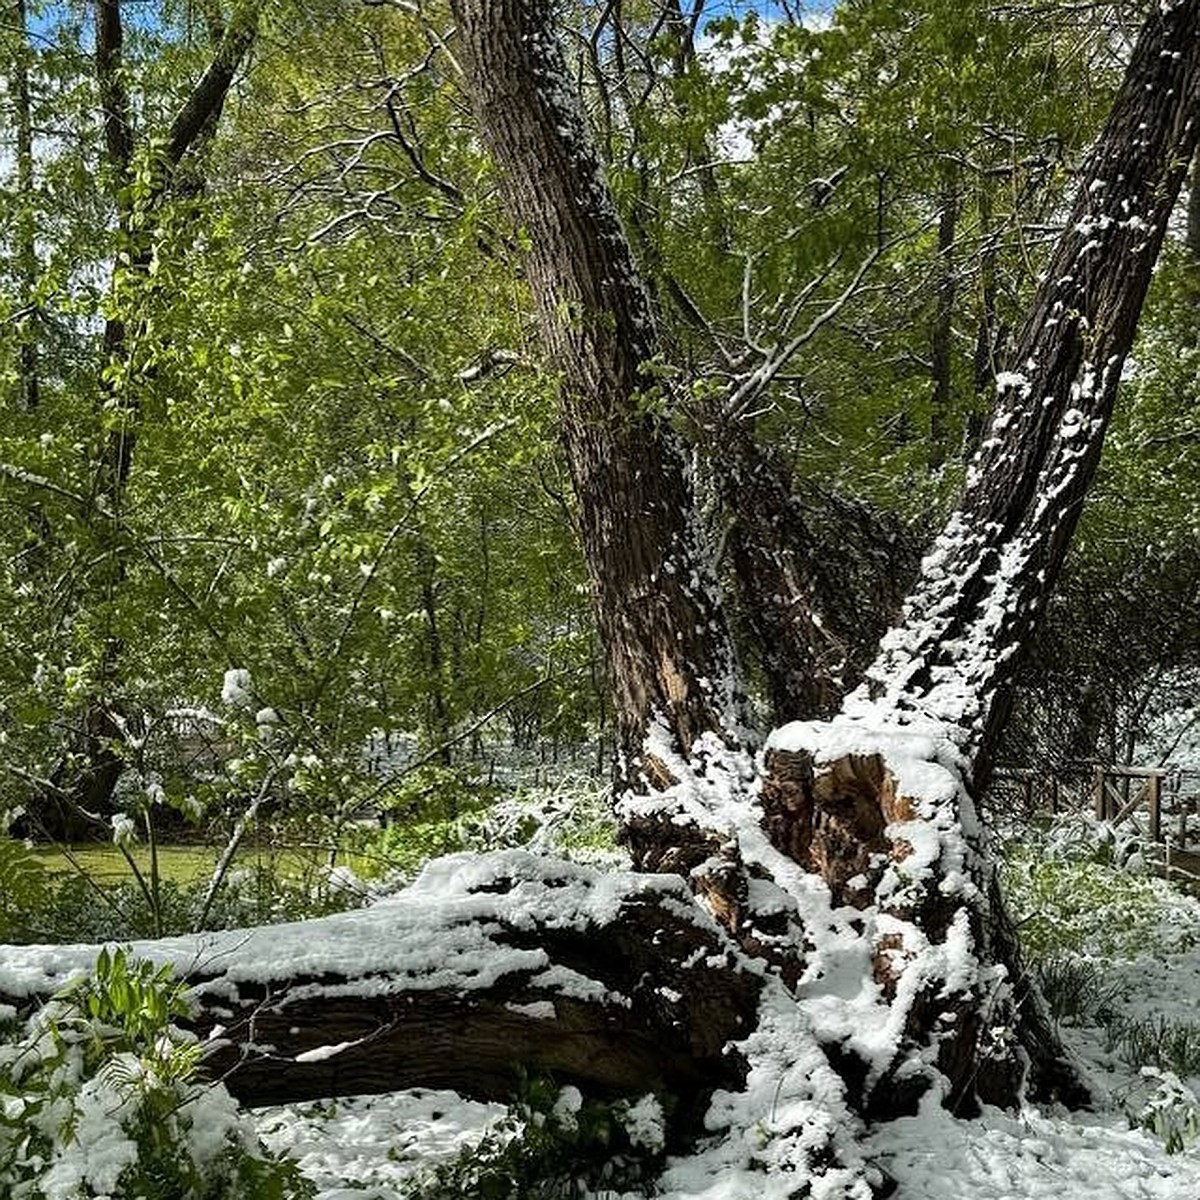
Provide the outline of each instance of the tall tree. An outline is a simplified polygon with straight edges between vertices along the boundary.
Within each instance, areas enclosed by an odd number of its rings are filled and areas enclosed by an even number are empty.
[[[12,63],[10,79],[16,139],[16,206],[15,251],[19,314],[19,373],[22,401],[27,409],[37,408],[39,399],[38,303],[37,298],[38,267],[34,159],[33,110],[30,75],[31,53],[25,0],[12,0],[13,23],[17,44]]]
[[[138,145],[124,54],[124,29],[120,0],[96,0],[94,10],[95,74],[104,134],[105,165],[111,204],[117,219],[117,249],[100,347],[99,448],[95,454],[89,503],[103,552],[99,555],[100,590],[110,596],[119,592],[126,568],[127,548],[122,533],[123,505],[137,440],[141,408],[139,383],[130,360],[140,329],[139,310],[155,250],[158,218],[183,162],[218,121],[230,87],[257,34],[262,0],[237,0],[228,24],[220,28],[211,60],[177,110],[159,143]],[[73,827],[81,814],[104,817],[123,768],[124,719],[110,700],[119,674],[120,638],[105,637],[94,695],[84,707],[81,729],[74,731],[63,759],[53,774],[54,796]]]
[[[582,541],[619,716],[624,777],[632,783],[643,773],[659,786],[669,781],[663,764],[646,754],[645,736],[652,721],[663,721],[677,752],[687,756],[695,740],[706,732],[735,733],[738,683],[732,645],[696,523],[690,481],[681,448],[669,427],[669,382],[655,367],[661,360],[650,304],[606,186],[545,3],[456,0],[453,6],[462,42],[462,60],[479,125],[502,170],[509,208],[530,231],[528,272],[547,349],[563,376],[561,395],[562,431],[579,509]]]
[[[464,41],[464,68],[478,118],[506,178],[511,212],[530,229],[530,271],[549,351],[565,374],[564,421],[603,636],[609,640],[627,750],[634,751],[672,675],[684,681],[670,707],[677,757],[670,772],[650,780],[664,790],[655,825],[653,803],[634,806],[635,845],[644,865],[697,867],[720,845],[724,864],[715,887],[710,864],[692,876],[733,933],[763,952],[762,886],[750,890],[742,872],[757,868],[789,893],[788,859],[824,876],[834,903],[877,914],[854,941],[873,963],[882,1009],[905,1028],[908,1049],[932,1044],[956,1102],[1014,1099],[1024,1071],[1017,1053],[984,1044],[999,1015],[1031,1056],[1036,1082],[1046,1090],[1076,1086],[1036,998],[986,982],[988,960],[1007,962],[1013,980],[1024,978],[985,855],[971,837],[969,785],[985,779],[989,753],[1007,710],[1014,659],[1026,644],[1059,570],[1099,449],[1152,268],[1200,129],[1200,0],[1187,0],[1152,12],[1134,50],[1117,101],[1082,176],[1074,211],[1017,343],[1022,374],[1002,375],[995,413],[959,504],[872,673],[874,698],[861,694],[832,724],[789,727],[777,735],[763,794],[763,819],[781,861],[770,858],[727,807],[706,808],[684,782],[686,815],[702,836],[684,833],[679,784],[697,733],[725,728],[710,710],[700,719],[678,719],[702,672],[728,662],[728,635],[714,608],[694,609],[694,592],[663,604],[671,636],[666,657],[652,628],[613,619],[630,602],[630,580],[680,594],[670,555],[687,545],[690,573],[702,578],[697,548],[686,538],[689,496],[677,473],[648,505],[643,474],[661,432],[640,415],[644,363],[656,353],[645,297],[578,114],[546,4],[538,0],[459,0],[455,9]],[[920,1084],[920,1073],[896,1074],[906,1055],[896,1054],[887,1070],[867,1073],[864,1104],[880,1097],[882,1078],[901,1096]],[[935,968],[916,947],[965,939],[971,968],[963,976],[947,950]],[[650,566],[636,575],[611,550],[616,529]],[[633,438],[583,431],[598,421]],[[981,1079],[977,1062],[986,1053],[994,1058],[991,1076]],[[679,851],[689,838],[700,847],[691,855]],[[686,640],[675,622],[692,623]]]

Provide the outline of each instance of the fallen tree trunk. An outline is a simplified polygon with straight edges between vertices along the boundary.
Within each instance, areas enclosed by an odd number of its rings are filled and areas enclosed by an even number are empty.
[[[136,943],[134,955],[170,965],[189,982],[196,1007],[190,1026],[210,1048],[205,1064],[244,1104],[257,1105],[416,1087],[444,1087],[481,1100],[512,1097],[519,1067],[602,1096],[637,1096],[650,1092],[675,1097],[674,1130],[697,1130],[714,1088],[739,1088],[747,1065],[727,1044],[753,1029],[762,982],[677,877],[594,872],[565,862],[515,852],[438,860],[410,889],[369,909],[301,923]],[[0,1003],[23,1007],[47,998],[96,960],[96,946],[32,946],[0,949]]]

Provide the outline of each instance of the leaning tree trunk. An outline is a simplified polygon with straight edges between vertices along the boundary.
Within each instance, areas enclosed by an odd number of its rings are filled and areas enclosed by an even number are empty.
[[[736,662],[693,512],[691,481],[681,450],[669,427],[670,387],[656,367],[659,351],[651,309],[586,130],[574,86],[554,34],[547,0],[453,0],[465,77],[483,137],[499,166],[508,207],[529,233],[528,274],[546,347],[561,375],[561,422],[598,623],[617,704],[624,780],[636,788],[667,783],[662,758],[646,750],[646,732],[655,720],[664,726],[671,747],[686,758],[696,740],[706,733],[730,734],[738,727]]]
[[[1077,199],[1017,342],[1016,370],[999,376],[995,408],[959,504],[936,543],[897,628],[885,638],[869,682],[830,725],[789,726],[774,734],[763,796],[772,843],[827,879],[834,904],[871,912],[869,948],[876,983],[909,1048],[932,1044],[955,1103],[1012,1098],[1024,1071],[1016,1047],[1030,1055],[1034,1088],[1071,1090],[1074,1082],[1036,997],[1026,986],[1015,942],[975,827],[970,795],[986,784],[994,746],[1010,708],[1014,673],[1058,576],[1094,470],[1155,260],[1200,132],[1200,0],[1186,0],[1153,11],[1136,46],[1113,110],[1080,178]],[[851,1033],[841,1045],[868,1062],[871,1048]],[[1005,974],[989,976],[988,962],[1004,964]],[[896,1076],[902,1056],[876,1079]]]

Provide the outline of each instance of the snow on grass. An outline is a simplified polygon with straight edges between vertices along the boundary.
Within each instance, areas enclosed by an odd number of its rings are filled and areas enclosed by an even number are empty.
[[[275,1153],[285,1153],[298,1161],[304,1174],[318,1186],[318,1200],[395,1200],[408,1195],[421,1176],[477,1145],[487,1131],[506,1111],[504,1106],[467,1100],[452,1092],[420,1089],[379,1096],[357,1097],[316,1104],[265,1108],[257,1113],[259,1133],[265,1145]]]
[[[894,1200],[1194,1200],[1200,1195],[1200,1157],[1193,1153],[1168,1156],[1160,1142],[1145,1133],[1129,1129],[1129,1122],[1118,1114],[1051,1116],[1029,1108],[1015,1115],[989,1108],[977,1120],[958,1121],[930,1096],[917,1116],[892,1121],[874,1130],[864,1149],[900,1184]]]

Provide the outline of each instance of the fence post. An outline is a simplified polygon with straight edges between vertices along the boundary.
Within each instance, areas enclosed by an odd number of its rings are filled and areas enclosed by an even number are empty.
[[[1154,774],[1147,781],[1149,793],[1150,827],[1150,836],[1152,841],[1161,843],[1162,774]]]

